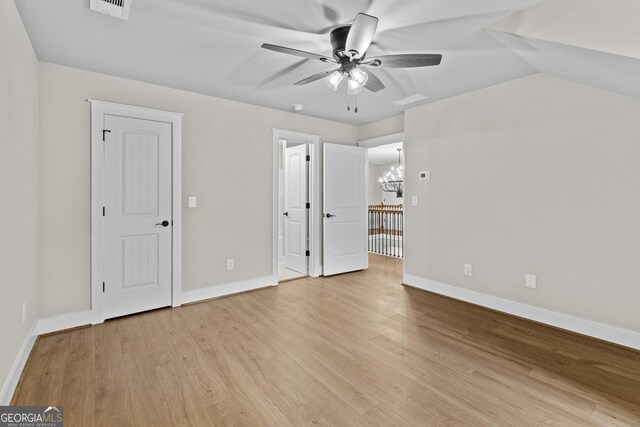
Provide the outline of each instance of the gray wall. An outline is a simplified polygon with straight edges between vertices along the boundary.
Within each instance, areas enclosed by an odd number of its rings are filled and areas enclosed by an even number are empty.
[[[35,321],[37,305],[36,298],[38,275],[38,79],[38,63],[13,1],[1,1],[0,6],[0,307],[0,388],[4,382],[19,351]],[[22,306],[27,303],[27,320],[22,322]]]
[[[383,169],[387,165],[379,165],[369,164],[368,177],[368,193],[367,204],[380,204],[382,201],[382,192],[378,181]]]
[[[324,140],[355,145],[357,138],[357,127],[295,114],[41,62],[40,67],[41,154],[40,249],[39,317],[46,317],[90,309],[90,195],[89,98],[184,113],[183,134],[183,291],[272,275],[272,127],[321,135]],[[189,195],[198,196],[198,208],[187,209],[186,200]],[[235,270],[226,271],[226,258],[235,258]],[[220,203],[220,193],[225,193],[225,204]]]
[[[419,206],[406,208],[406,274],[447,284],[635,331],[640,331],[640,199],[640,100],[623,96],[554,77],[539,74],[412,109],[405,113],[405,133],[407,196],[418,195]],[[524,274],[537,274],[538,290],[525,289]],[[417,175],[422,170],[431,170],[432,181],[419,181]],[[473,277],[463,276],[463,263],[473,264]]]
[[[368,139],[402,132],[404,128],[404,115],[401,115],[389,118],[363,125],[358,127],[358,140],[361,141]]]

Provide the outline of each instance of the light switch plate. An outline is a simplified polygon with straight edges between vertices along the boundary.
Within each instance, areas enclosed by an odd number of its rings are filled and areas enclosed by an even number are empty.
[[[197,198],[194,196],[190,196],[188,199],[188,207],[191,208],[196,208],[197,206]]]
[[[412,206],[418,206],[418,197],[416,196],[412,196],[411,200],[412,202]]]

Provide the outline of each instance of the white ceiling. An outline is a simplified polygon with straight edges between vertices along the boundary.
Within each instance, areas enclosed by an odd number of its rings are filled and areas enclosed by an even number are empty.
[[[539,72],[550,74],[631,96],[640,97],[640,25],[640,2],[634,0],[418,0],[132,0],[130,19],[126,22],[89,11],[88,0],[15,0],[39,60],[289,111],[294,104],[304,104],[303,114],[359,125],[400,114],[405,109]],[[441,66],[410,69],[376,69],[375,73],[388,88],[375,94],[365,91],[358,95],[359,113],[346,111],[347,97],[344,86],[334,93],[321,81],[294,87],[291,83],[332,67],[319,62],[261,49],[263,42],[282,45],[330,56],[329,31],[335,26],[349,23],[359,11],[379,17],[378,31],[367,56],[395,53],[441,53],[443,58]],[[429,96],[428,100],[404,106],[394,105],[393,101],[419,93]]]
[[[517,34],[529,38],[537,39],[640,59],[640,24],[640,2],[636,0],[545,0],[529,8],[491,25],[491,29]]]
[[[133,0],[129,20],[123,21],[89,11],[88,0],[16,0],[17,5],[39,60],[289,111],[293,104],[303,104],[305,114],[357,125],[400,114],[408,106],[394,106],[393,101],[419,93],[429,96],[430,102],[534,73],[534,68],[483,29],[496,21],[539,2],[535,0],[297,0]],[[388,88],[376,94],[364,91],[358,96],[359,112],[346,112],[346,88],[333,93],[321,80],[304,87],[294,87],[291,83],[329,68],[326,64],[261,49],[260,45],[265,41],[330,56],[329,30],[334,26],[349,23],[358,12],[365,12],[380,18],[377,34],[367,56],[394,53],[440,53],[444,56],[440,66],[427,68],[374,70]]]
[[[640,2],[633,0],[545,0],[528,9],[514,14],[490,26],[489,33],[539,72],[553,75],[640,99],[640,25]]]

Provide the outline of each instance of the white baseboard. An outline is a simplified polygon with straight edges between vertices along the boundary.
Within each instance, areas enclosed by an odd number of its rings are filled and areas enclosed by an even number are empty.
[[[414,276],[405,274],[403,283],[407,285],[492,309],[553,326],[563,329],[635,349],[640,350],[640,332],[628,330],[544,309],[454,286],[445,284]]]
[[[5,406],[10,404],[12,398],[21,375],[37,337],[37,331],[38,323],[36,320],[25,339],[9,372],[0,392],[0,404]]]
[[[181,295],[181,300],[180,304],[185,304],[246,291],[275,285],[278,283],[277,278],[270,276],[266,277],[231,283],[227,284],[217,285],[195,290],[183,291]],[[37,322],[37,335],[40,335],[92,324],[93,315],[91,310],[66,314],[58,316],[40,319]]]
[[[92,311],[84,311],[79,312],[71,313],[58,316],[40,319],[38,321],[38,325],[37,334],[40,335],[78,327],[92,324]]]
[[[186,291],[182,290],[182,304],[186,304],[218,297],[249,291],[270,286],[274,286],[278,284],[277,278],[270,276],[231,283],[227,284],[215,285],[199,289]]]

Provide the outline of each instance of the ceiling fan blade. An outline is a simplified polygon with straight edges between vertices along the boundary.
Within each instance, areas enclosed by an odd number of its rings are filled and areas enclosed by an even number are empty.
[[[367,62],[362,64],[376,67],[399,68],[434,66],[441,64],[442,55],[438,54],[399,54],[397,55],[386,55],[373,58],[367,58]]]
[[[321,72],[294,83],[294,85],[305,85],[321,79],[330,75],[337,70],[330,70],[322,72]]]
[[[354,20],[347,37],[345,48],[345,53],[353,53],[352,57],[356,59],[363,57],[372,41],[376,31],[378,23],[378,18],[363,13],[359,13]]]
[[[385,88],[384,84],[371,72],[367,70],[368,77],[367,81],[364,86],[367,89],[374,93],[379,91]]]
[[[300,59],[293,64],[289,66],[284,68],[263,80],[260,84],[262,86],[272,83],[276,81],[282,77],[294,71],[307,61],[307,59]]]
[[[335,63],[335,60],[331,58],[313,53],[291,48],[270,44],[264,43],[261,47],[265,49],[306,58],[311,59],[319,60],[323,62],[330,62]]]

